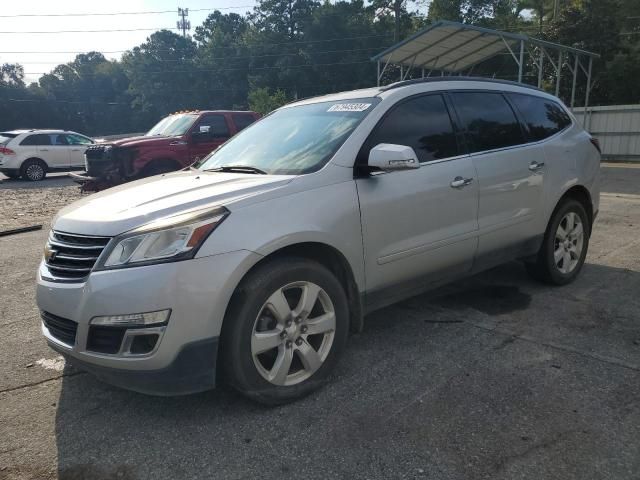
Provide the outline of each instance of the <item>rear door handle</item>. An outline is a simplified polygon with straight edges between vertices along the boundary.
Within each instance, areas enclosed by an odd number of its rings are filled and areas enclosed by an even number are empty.
[[[545,164],[544,162],[540,162],[532,161],[528,167],[530,171],[537,171],[543,168]]]
[[[44,149],[42,148],[38,150],[42,151],[46,152],[50,150],[48,149]]]
[[[462,188],[469,185],[473,182],[473,178],[464,178],[460,176],[457,176],[449,185],[453,188]]]

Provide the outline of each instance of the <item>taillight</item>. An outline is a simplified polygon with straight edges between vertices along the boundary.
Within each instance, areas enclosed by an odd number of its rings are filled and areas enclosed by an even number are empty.
[[[3,147],[0,146],[0,154],[7,155],[15,155],[15,152],[9,148]]]
[[[600,153],[602,153],[600,143],[598,139],[591,137],[590,140],[591,142],[598,151]]]

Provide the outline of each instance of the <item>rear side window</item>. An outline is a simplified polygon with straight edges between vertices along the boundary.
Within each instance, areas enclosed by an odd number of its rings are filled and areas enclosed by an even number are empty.
[[[500,93],[480,92],[455,92],[451,94],[469,145],[470,153],[507,147],[524,143],[523,133],[514,113],[507,101]]]
[[[50,135],[44,134],[35,134],[27,137],[20,143],[20,145],[31,146],[36,146],[51,145],[51,140]]]
[[[542,98],[524,94],[517,94],[508,94],[510,99],[524,119],[529,131],[529,135],[532,140],[538,141],[549,137],[559,132],[571,124],[571,120],[568,114],[556,103]]]
[[[62,134],[52,134],[51,133],[50,138],[51,145],[62,146],[67,146],[68,144],[66,136]]]
[[[242,130],[251,124],[256,120],[253,115],[249,114],[233,114],[232,118],[238,132]]]
[[[370,150],[378,144],[385,143],[409,146],[413,148],[420,162],[426,162],[455,156],[459,154],[451,120],[447,108],[441,95],[433,95],[410,98],[393,107],[389,113],[379,122],[363,146],[358,159],[358,163],[365,164]]]

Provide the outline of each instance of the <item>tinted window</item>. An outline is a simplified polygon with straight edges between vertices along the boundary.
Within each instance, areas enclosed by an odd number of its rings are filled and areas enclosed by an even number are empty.
[[[459,92],[451,94],[469,145],[470,152],[490,150],[524,143],[522,131],[513,111],[507,102],[501,94],[482,92]]]
[[[31,135],[25,138],[19,145],[27,145],[31,146],[42,145],[51,145],[51,140],[49,135],[43,134],[34,134],[36,135]]]
[[[381,143],[388,143],[409,146],[413,148],[420,162],[424,162],[458,155],[458,149],[449,114],[443,99],[440,95],[428,95],[407,100],[394,107],[379,123],[365,143],[358,160],[362,164],[366,163],[370,149]]]
[[[70,145],[89,145],[93,143],[89,138],[84,137],[80,135],[72,134],[68,134],[66,135],[67,143]]]
[[[234,114],[232,117],[234,122],[236,126],[237,132],[245,128],[255,121],[254,116],[249,114]]]
[[[198,122],[196,126],[194,131],[197,132],[203,131],[201,127],[208,127],[208,136],[212,138],[228,138],[230,135],[228,127],[224,116],[220,115],[207,115]]]
[[[11,140],[17,136],[16,134],[6,132],[2,132],[1,134],[0,132],[0,146],[7,145]]]
[[[522,116],[528,128],[531,139],[536,141],[549,137],[562,130],[571,124],[570,116],[557,104],[551,101],[541,98],[529,95],[521,94],[509,94],[509,97],[516,107]]]

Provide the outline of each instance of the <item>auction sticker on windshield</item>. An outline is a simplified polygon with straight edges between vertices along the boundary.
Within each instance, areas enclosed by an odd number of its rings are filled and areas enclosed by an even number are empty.
[[[372,103],[347,103],[345,104],[336,104],[331,106],[327,111],[330,112],[360,112],[364,111],[370,107]]]

